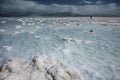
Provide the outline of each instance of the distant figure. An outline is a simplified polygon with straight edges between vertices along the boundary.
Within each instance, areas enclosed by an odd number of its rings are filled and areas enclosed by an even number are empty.
[[[93,32],[93,30],[90,30],[90,32]]]
[[[92,20],[92,15],[90,15],[90,19]]]

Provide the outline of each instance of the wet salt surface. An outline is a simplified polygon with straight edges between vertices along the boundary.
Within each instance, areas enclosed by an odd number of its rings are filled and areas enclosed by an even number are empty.
[[[30,59],[37,55],[42,55],[51,56],[55,58],[60,62],[63,62],[76,69],[82,78],[84,80],[120,80],[120,24],[117,19],[111,20],[113,19],[107,19],[103,22],[96,18],[95,20],[91,21],[88,19],[83,20],[85,19],[73,18],[75,19],[69,18],[1,18],[0,20],[2,23],[0,23],[0,64],[1,64],[5,61],[7,57],[17,57],[21,58]],[[114,25],[110,24],[111,22],[109,21],[114,21]],[[90,30],[94,30],[91,33]]]

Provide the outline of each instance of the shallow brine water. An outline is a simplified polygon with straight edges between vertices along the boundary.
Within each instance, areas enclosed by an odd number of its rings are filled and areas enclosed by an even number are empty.
[[[104,25],[98,22],[90,21],[83,22],[78,20],[61,19],[53,18],[1,18],[0,21],[0,64],[4,63],[7,57],[17,57],[21,58],[30,59],[37,55],[40,55],[51,56],[58,60],[59,62],[63,62],[67,64],[77,70],[78,74],[79,73],[83,80],[120,80],[120,26],[116,26]]]

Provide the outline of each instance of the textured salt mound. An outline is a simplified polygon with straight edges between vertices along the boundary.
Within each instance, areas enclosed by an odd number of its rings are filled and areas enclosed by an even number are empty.
[[[3,64],[0,68],[0,80],[80,80],[82,79],[78,76],[77,72],[72,69],[68,68],[67,66],[62,63],[59,63],[59,64],[53,59],[49,57],[45,58],[47,57],[39,56],[35,56],[37,57],[34,57],[32,61],[28,61],[19,59],[10,59],[5,63],[7,64]]]
[[[78,43],[83,42],[82,40],[78,40],[73,38],[66,38],[66,37],[62,39],[63,41],[72,42]]]

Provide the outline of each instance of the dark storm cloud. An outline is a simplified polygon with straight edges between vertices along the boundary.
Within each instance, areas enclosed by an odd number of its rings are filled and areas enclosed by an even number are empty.
[[[118,3],[119,5],[120,1],[118,0],[26,0],[28,1],[32,1],[36,2],[40,4],[47,4],[45,5],[55,4],[68,5],[80,5],[93,4],[99,3],[100,4],[105,4],[114,3]]]
[[[90,14],[97,15],[119,15],[120,17],[120,11],[119,0],[105,0],[107,1],[101,0],[4,0],[0,1],[0,14],[12,14],[13,16],[17,14],[28,14],[32,15],[37,14],[37,15],[48,14],[63,13],[67,12],[68,13],[74,14],[87,15],[92,15]]]

